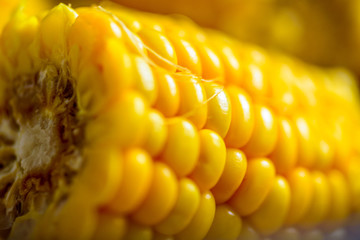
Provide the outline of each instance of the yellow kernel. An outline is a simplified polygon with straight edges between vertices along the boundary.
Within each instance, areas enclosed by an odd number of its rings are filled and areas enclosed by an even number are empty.
[[[233,49],[237,47],[235,46],[224,46],[222,49],[221,54],[222,52],[223,57],[221,58],[223,62],[225,70],[225,78],[227,83],[238,85],[242,84],[243,74],[243,68],[240,62],[236,53],[234,53]]]
[[[100,240],[104,239],[113,240],[118,240],[122,238],[126,231],[127,225],[126,226],[126,221],[125,219],[121,217],[104,214],[101,214],[98,219],[97,226],[97,227],[94,234],[92,238],[94,240]]]
[[[313,193],[313,188],[312,179],[310,173],[306,169],[302,168],[296,168],[288,174],[287,178],[290,186],[291,194],[291,198],[289,211],[287,216],[286,223],[289,225],[296,223],[305,215],[308,210],[310,206]]]
[[[280,118],[278,122],[279,126],[279,132],[278,139],[274,151],[270,154],[269,158],[271,159],[275,166],[277,172],[283,174],[288,172],[295,166],[297,158],[297,136],[295,135],[294,128],[291,122],[284,118]]]
[[[124,214],[129,213],[138,207],[140,203],[144,200],[145,196],[149,190],[150,184],[153,177],[153,164],[152,160],[149,155],[145,152],[139,149],[130,149],[125,155],[123,165],[123,180],[117,190],[117,192],[113,200],[109,203],[108,207],[110,210],[120,214]]]
[[[178,87],[176,82],[172,76],[168,74],[164,73],[160,71],[155,71],[155,76],[159,90],[158,93],[158,97],[156,100],[154,107],[164,114],[164,116],[169,117],[171,117],[175,115],[178,111],[180,104],[180,95]]]
[[[206,46],[204,46],[200,51],[200,57],[202,65],[202,75],[204,79],[210,80],[214,80],[218,82],[223,82],[224,80],[224,71],[221,60],[214,51],[210,48]]]
[[[125,45],[116,38],[113,38],[106,40],[104,49],[98,57],[96,63],[103,73],[104,82],[99,81],[99,84],[103,84],[106,86],[100,86],[106,88],[107,94],[105,95],[110,95],[113,99],[117,99],[119,94],[128,89],[134,82],[133,78],[135,78],[134,70],[141,71],[141,69],[137,67],[136,62],[133,58],[129,55]],[[85,67],[82,71],[86,71],[87,67]],[[85,80],[84,84],[90,84]]]
[[[191,172],[195,167],[199,156],[200,148],[200,141],[198,133],[195,127],[189,122],[181,118],[174,118],[169,120],[168,125],[168,138],[164,148],[163,154],[161,159],[172,168],[179,177],[185,176]]]
[[[77,80],[77,86],[76,90],[78,95],[79,103],[79,107],[82,111],[86,110],[90,114],[97,114],[120,99],[123,92],[128,89],[133,83],[133,66],[132,61],[123,43],[114,38],[110,38],[103,42],[103,51],[96,56],[91,62],[84,67],[71,70],[74,76]],[[79,57],[74,48],[70,53],[70,61],[76,62],[78,57]]]
[[[142,28],[143,26],[142,22],[139,21],[139,18],[135,12],[130,12],[125,9],[121,6],[120,5],[110,1],[105,1],[100,3],[100,6],[106,9],[107,10],[111,10],[111,12],[125,23],[128,28],[134,32],[136,32]]]
[[[178,185],[177,180],[175,175],[169,167],[164,164],[160,162],[154,162],[154,168],[153,179],[150,186],[148,193],[144,200],[138,209],[133,213],[131,217],[137,222],[146,225],[154,225],[158,223],[166,217],[169,213],[175,204],[177,198],[178,190]]]
[[[286,216],[288,212],[290,201],[290,191],[289,186],[287,182],[283,177],[277,176],[271,190],[259,208],[253,213],[249,217],[249,221],[253,224],[254,228],[258,230],[261,234],[267,235],[271,234],[275,232],[281,228],[284,222]]]
[[[225,164],[226,156],[226,148],[224,143],[221,137],[214,132],[208,129],[204,129],[199,131],[200,141],[200,156],[194,171],[190,174],[190,178],[197,184],[202,191],[208,190],[214,186],[217,182],[222,174]]]
[[[325,170],[329,169],[332,165],[334,161],[334,147],[332,146],[328,140],[322,139],[320,138],[317,149],[316,161],[314,163],[314,168],[316,168],[318,170]]]
[[[210,99],[207,104],[208,104],[207,120],[204,128],[210,129],[214,131],[219,134],[222,138],[225,137],[229,129],[231,120],[231,104],[229,96],[222,86],[214,83],[204,83],[204,87],[206,92],[207,97]]]
[[[278,138],[278,120],[274,113],[268,108],[264,106],[254,104],[255,122],[254,130],[251,137],[249,141],[243,149],[243,150],[248,157],[262,157],[266,156],[272,152],[274,148]]]
[[[293,72],[293,70],[289,65],[284,62],[276,61],[273,62],[274,66],[270,73],[272,78],[273,79],[277,79],[269,82],[271,89],[271,94],[269,95],[270,101],[271,106],[273,107],[275,111],[280,112],[287,114],[288,113],[291,115],[295,112],[298,105],[298,99],[295,98],[292,82],[297,80]]]
[[[51,233],[57,235],[47,236],[51,239],[89,239],[94,234],[96,226],[96,210],[89,205],[88,200],[85,196],[79,197],[72,197],[67,200],[51,221],[54,221],[52,226],[56,226],[56,230]],[[49,221],[43,226],[50,226]]]
[[[238,188],[242,182],[246,172],[247,168],[247,160],[245,154],[241,151],[236,149],[232,149],[228,148],[226,154],[226,160],[224,170],[219,180],[215,186],[211,190],[213,194],[217,204],[223,203],[230,199],[230,198],[235,192]]]
[[[29,72],[33,73],[32,64],[36,62],[30,59],[31,55],[26,51],[21,51],[21,49],[30,48],[29,51],[33,50],[32,55],[39,58],[40,53],[38,48],[32,50],[29,45],[33,42],[35,44],[39,44],[38,39],[35,40],[37,32],[39,28],[40,21],[36,16],[30,17],[25,16],[22,14],[13,14],[17,16],[11,17],[11,21],[8,21],[10,19],[2,19],[7,21],[7,27],[1,26],[2,34],[2,40],[1,44],[2,48],[3,56],[7,60],[2,63],[8,64],[18,62],[16,69],[18,74],[28,74]],[[29,65],[25,66],[20,66],[21,63],[25,63]]]
[[[331,170],[328,174],[328,178],[330,190],[330,202],[329,213],[326,218],[330,220],[341,221],[345,219],[349,215],[350,209],[350,196],[348,184],[343,174],[337,170]]]
[[[259,240],[261,239],[258,233],[250,226],[248,222],[244,221],[243,220],[241,231],[237,239],[240,240]]]
[[[212,49],[206,41],[199,41],[194,39],[195,48],[197,51],[200,58],[200,61],[202,65],[202,77],[207,80],[213,80],[217,82],[223,82],[224,80],[224,68],[221,61],[219,57]]]
[[[313,226],[319,223],[324,220],[327,215],[329,211],[330,203],[330,196],[331,198],[330,192],[329,185],[328,181],[326,177],[322,172],[314,171],[311,176],[313,183],[313,194],[310,206],[307,212],[301,220],[301,223],[306,226]]]
[[[340,169],[344,169],[344,167],[348,161],[345,161],[345,159],[350,159],[351,151],[351,136],[347,135],[346,127],[343,125],[338,121],[337,121],[333,123],[334,127],[332,134],[333,137],[334,135],[334,146],[335,150],[334,163],[335,166]]]
[[[248,94],[241,89],[235,86],[227,86],[226,90],[230,98],[231,106],[231,120],[229,129],[227,134],[225,138],[225,142],[228,147],[239,148],[244,146],[249,140],[253,132],[254,126],[254,110],[252,102]]]
[[[98,117],[88,123],[85,129],[85,137],[87,141],[93,143],[98,141],[102,141],[110,144],[114,144],[122,148],[137,145],[143,140],[146,123],[147,106],[144,100],[138,93],[127,90],[115,104],[111,106]],[[110,129],[109,126],[113,126]]]
[[[239,55],[240,55],[237,51],[239,46],[232,41],[226,37],[216,33],[211,36],[211,40],[214,40],[214,49],[218,55],[222,63],[224,68],[225,78],[225,82],[228,84],[233,84],[238,86],[242,83],[244,72],[243,66],[240,62]]]
[[[197,75],[201,75],[202,70],[201,69],[201,63],[198,54],[190,42],[178,36],[175,36],[169,35],[169,38],[175,49],[178,60],[178,64],[183,67],[184,67],[190,71],[190,73]]]
[[[183,116],[187,118],[199,129],[203,128],[206,122],[207,118],[207,106],[206,101],[207,99],[205,90],[202,85],[197,79],[186,76],[176,76],[176,82],[178,86],[180,95],[180,105],[178,115]]]
[[[85,149],[84,154],[86,161],[87,161],[83,171],[79,175],[73,186],[74,188],[74,196],[85,199],[90,203],[99,205],[103,205],[112,199],[115,195],[117,189],[121,183],[123,176],[122,177],[123,165],[121,153],[116,149],[109,148],[103,145],[99,145],[94,149]]]
[[[133,71],[132,76],[134,76],[134,87],[147,101],[149,106],[153,105],[157,97],[157,91],[158,91],[156,83],[153,72],[151,68],[144,58],[140,57],[136,57],[134,58],[133,59]],[[124,77],[124,79],[130,78],[129,77],[129,76]],[[118,81],[122,81],[124,80],[120,80]]]
[[[145,45],[140,38],[140,37],[133,32],[134,33],[130,34],[126,33],[124,36],[124,41],[129,51],[130,52],[134,53],[134,54],[146,57],[148,56],[148,52],[146,47]],[[139,22],[137,20],[135,24]]]
[[[190,239],[195,240],[202,240],[206,235],[210,228],[214,218],[216,206],[215,201],[211,193],[212,192],[207,191],[201,195],[200,202],[199,206],[194,216],[191,221],[186,228],[179,233],[175,235],[175,239],[180,240],[186,240]]]
[[[272,163],[268,159],[264,158],[259,158],[248,161],[248,165],[244,180],[238,189],[229,201],[229,204],[238,212],[240,216],[246,216],[256,211],[264,200],[267,195],[272,187],[275,177],[275,169]]]
[[[266,95],[268,91],[268,84],[265,79],[264,73],[260,66],[259,66],[255,64],[249,64],[245,69],[245,73],[244,88],[251,96],[258,96],[261,97]],[[254,101],[255,100],[257,100],[257,97],[255,97]]]
[[[352,158],[349,163],[345,171],[350,190],[351,202],[351,209],[356,211],[360,211],[360,183],[359,179],[360,173],[360,159],[358,158]]]
[[[89,113],[92,115],[94,115],[100,112],[105,108],[110,101],[107,97],[101,98],[99,97],[105,93],[106,93],[106,89],[98,87],[100,84],[99,79],[101,79],[101,74],[99,70],[93,65],[89,65],[86,71],[79,71],[77,78],[78,85],[77,90],[79,110],[80,109]],[[91,91],[95,87],[99,91]]]
[[[304,118],[303,117],[299,117],[295,119],[296,130],[298,138],[298,164],[301,166],[308,167],[308,168],[313,166],[315,158],[315,149],[316,141],[312,130],[309,125],[308,121]]]
[[[193,181],[187,178],[184,178],[179,181],[178,197],[174,207],[166,218],[161,222],[154,227],[159,232],[163,234],[169,235],[173,235],[178,233],[181,231],[188,225],[195,214],[199,206],[200,200],[200,194],[199,190],[196,185]]]
[[[210,229],[205,238],[207,240],[216,240],[220,239],[225,240],[233,240],[237,239],[238,235],[240,234],[242,225],[242,221],[239,215],[235,212],[227,205],[223,204],[224,205],[218,205],[216,208],[214,219]]]
[[[77,13],[79,14],[74,23],[69,31],[68,38],[68,43],[70,48],[75,46],[78,47],[81,61],[77,64],[81,68],[88,62],[95,59],[97,55],[103,47],[105,39],[113,38],[121,38],[123,34],[121,30],[117,24],[109,18],[107,14],[94,8],[85,8],[81,9],[77,9]]]
[[[156,64],[161,67],[168,70],[168,71],[175,72],[176,70],[177,59],[176,52],[170,41],[160,32],[151,29],[145,28],[141,28],[137,33],[146,46],[149,47],[148,54],[149,58]]]
[[[318,104],[318,100],[316,95],[315,94],[316,85],[314,84],[313,77],[310,77],[310,71],[303,71],[303,72],[299,77],[294,80],[294,83],[296,80],[296,84],[294,84],[294,88],[295,98],[298,99],[299,107],[300,109],[313,108]]]
[[[149,122],[148,123],[148,132],[144,140],[144,144],[143,146],[146,151],[152,156],[156,156],[161,153],[164,147],[165,143],[167,139],[167,133],[168,129],[164,118],[161,113],[155,110],[151,110],[148,115],[147,117]]]
[[[67,45],[66,41],[65,36],[67,36],[69,30],[72,24],[74,23],[77,16],[77,13],[69,7],[63,4],[60,4],[51,10],[47,15],[41,22],[39,28],[39,32],[41,40],[42,48],[46,57],[60,64],[61,59],[64,58],[64,55],[67,49]]]
[[[135,223],[129,223],[128,226],[127,231],[125,235],[122,239],[127,240],[152,240],[153,238],[153,232],[151,228],[147,226],[139,225]]]

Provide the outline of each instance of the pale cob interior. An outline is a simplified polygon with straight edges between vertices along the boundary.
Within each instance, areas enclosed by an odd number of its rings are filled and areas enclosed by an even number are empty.
[[[327,234],[342,227],[349,217],[360,210],[360,188],[357,178],[360,173],[359,151],[360,125],[359,101],[355,79],[344,69],[320,69],[290,58],[237,42],[219,33],[200,29],[187,19],[166,17],[136,12],[105,1],[101,7],[82,8],[75,11],[61,4],[42,17],[29,17],[18,14],[5,29],[2,36],[1,74],[2,148],[2,212],[1,226],[11,239],[26,234],[36,239],[204,239],[233,239],[250,234],[280,239],[282,234],[305,239],[307,234]],[[297,196],[301,201],[296,203],[291,196]]]

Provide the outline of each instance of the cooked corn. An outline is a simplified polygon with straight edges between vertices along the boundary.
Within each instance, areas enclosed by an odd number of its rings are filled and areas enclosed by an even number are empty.
[[[26,17],[19,12],[6,26],[1,38],[0,66],[1,100],[0,150],[1,158],[1,212],[0,226],[4,237],[38,239],[257,239],[263,236],[273,239],[310,239],[326,236],[343,225],[349,216],[360,212],[360,185],[358,179],[360,172],[360,113],[358,92],[352,75],[343,69],[320,69],[281,55],[266,52],[254,46],[242,44],[217,32],[201,29],[187,20],[137,12],[109,2],[104,2],[99,5],[74,9],[61,4],[40,17]]]

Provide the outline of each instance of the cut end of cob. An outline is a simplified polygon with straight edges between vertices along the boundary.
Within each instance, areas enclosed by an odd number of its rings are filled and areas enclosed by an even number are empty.
[[[69,71],[69,66],[64,58],[62,63],[54,62],[41,58],[39,52],[35,53],[41,46],[41,36],[36,36],[37,40],[34,40],[36,32],[29,34],[28,18],[20,22],[13,24],[20,24],[20,28],[12,29],[10,23],[4,33],[4,44],[13,49],[17,47],[19,51],[10,56],[4,50],[4,58],[13,66],[3,71],[3,80],[4,85],[1,112],[1,140],[2,146],[1,150],[2,172],[2,203],[1,229],[8,229],[16,218],[32,211],[44,211],[53,199],[53,195],[58,188],[68,186],[83,164],[84,126],[79,113],[75,86],[75,82]],[[52,12],[64,11],[67,7],[61,5]],[[6,39],[6,35],[16,38],[21,36],[22,33],[26,38]],[[32,19],[33,23],[33,27],[38,27],[38,20]],[[31,56],[32,52],[39,56]],[[46,17],[51,19],[51,13]],[[46,25],[45,19],[42,26]],[[20,53],[26,48],[26,52]],[[20,42],[20,46],[15,46]]]
[[[358,92],[351,74],[341,69],[320,69],[287,57],[242,44],[217,32],[200,29],[188,20],[137,12],[109,2],[104,2],[97,6],[72,9],[62,3],[40,17],[15,16],[2,32],[0,58],[0,156],[1,164],[0,175],[1,211],[0,228],[11,240],[25,235],[36,239],[235,239],[240,236],[256,236],[252,229],[264,236],[278,236],[296,233],[283,227],[312,228],[322,224],[326,226],[341,225],[349,215],[360,211],[360,188],[356,178],[360,173],[360,142],[351,140],[360,136],[360,116]]]

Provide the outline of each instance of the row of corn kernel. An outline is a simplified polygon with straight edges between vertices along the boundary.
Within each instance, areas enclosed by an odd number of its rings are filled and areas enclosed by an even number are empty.
[[[300,239],[309,240],[326,240],[324,239],[333,240],[353,240],[357,239],[350,228],[340,228],[333,230],[325,230],[321,229],[305,230],[289,227],[282,229],[275,234],[267,237],[263,237],[256,232],[246,221],[242,221],[237,217],[235,212],[230,211],[226,205],[221,205],[216,210],[216,216],[213,224],[209,232],[204,239],[210,240],[225,239],[248,240],[296,240]],[[114,228],[115,224],[114,223],[121,220],[118,218],[111,219],[111,216],[104,216],[107,220],[106,224],[107,234],[101,236],[109,236],[109,239],[141,239],[148,240],[152,239],[157,240],[173,240],[179,238],[171,236],[164,235],[153,230],[149,227],[138,225],[132,222],[129,222],[120,228]],[[121,229],[116,236],[111,234],[115,231]],[[113,227],[111,232],[109,226]],[[98,231],[101,229],[106,229],[104,228],[99,228]]]

